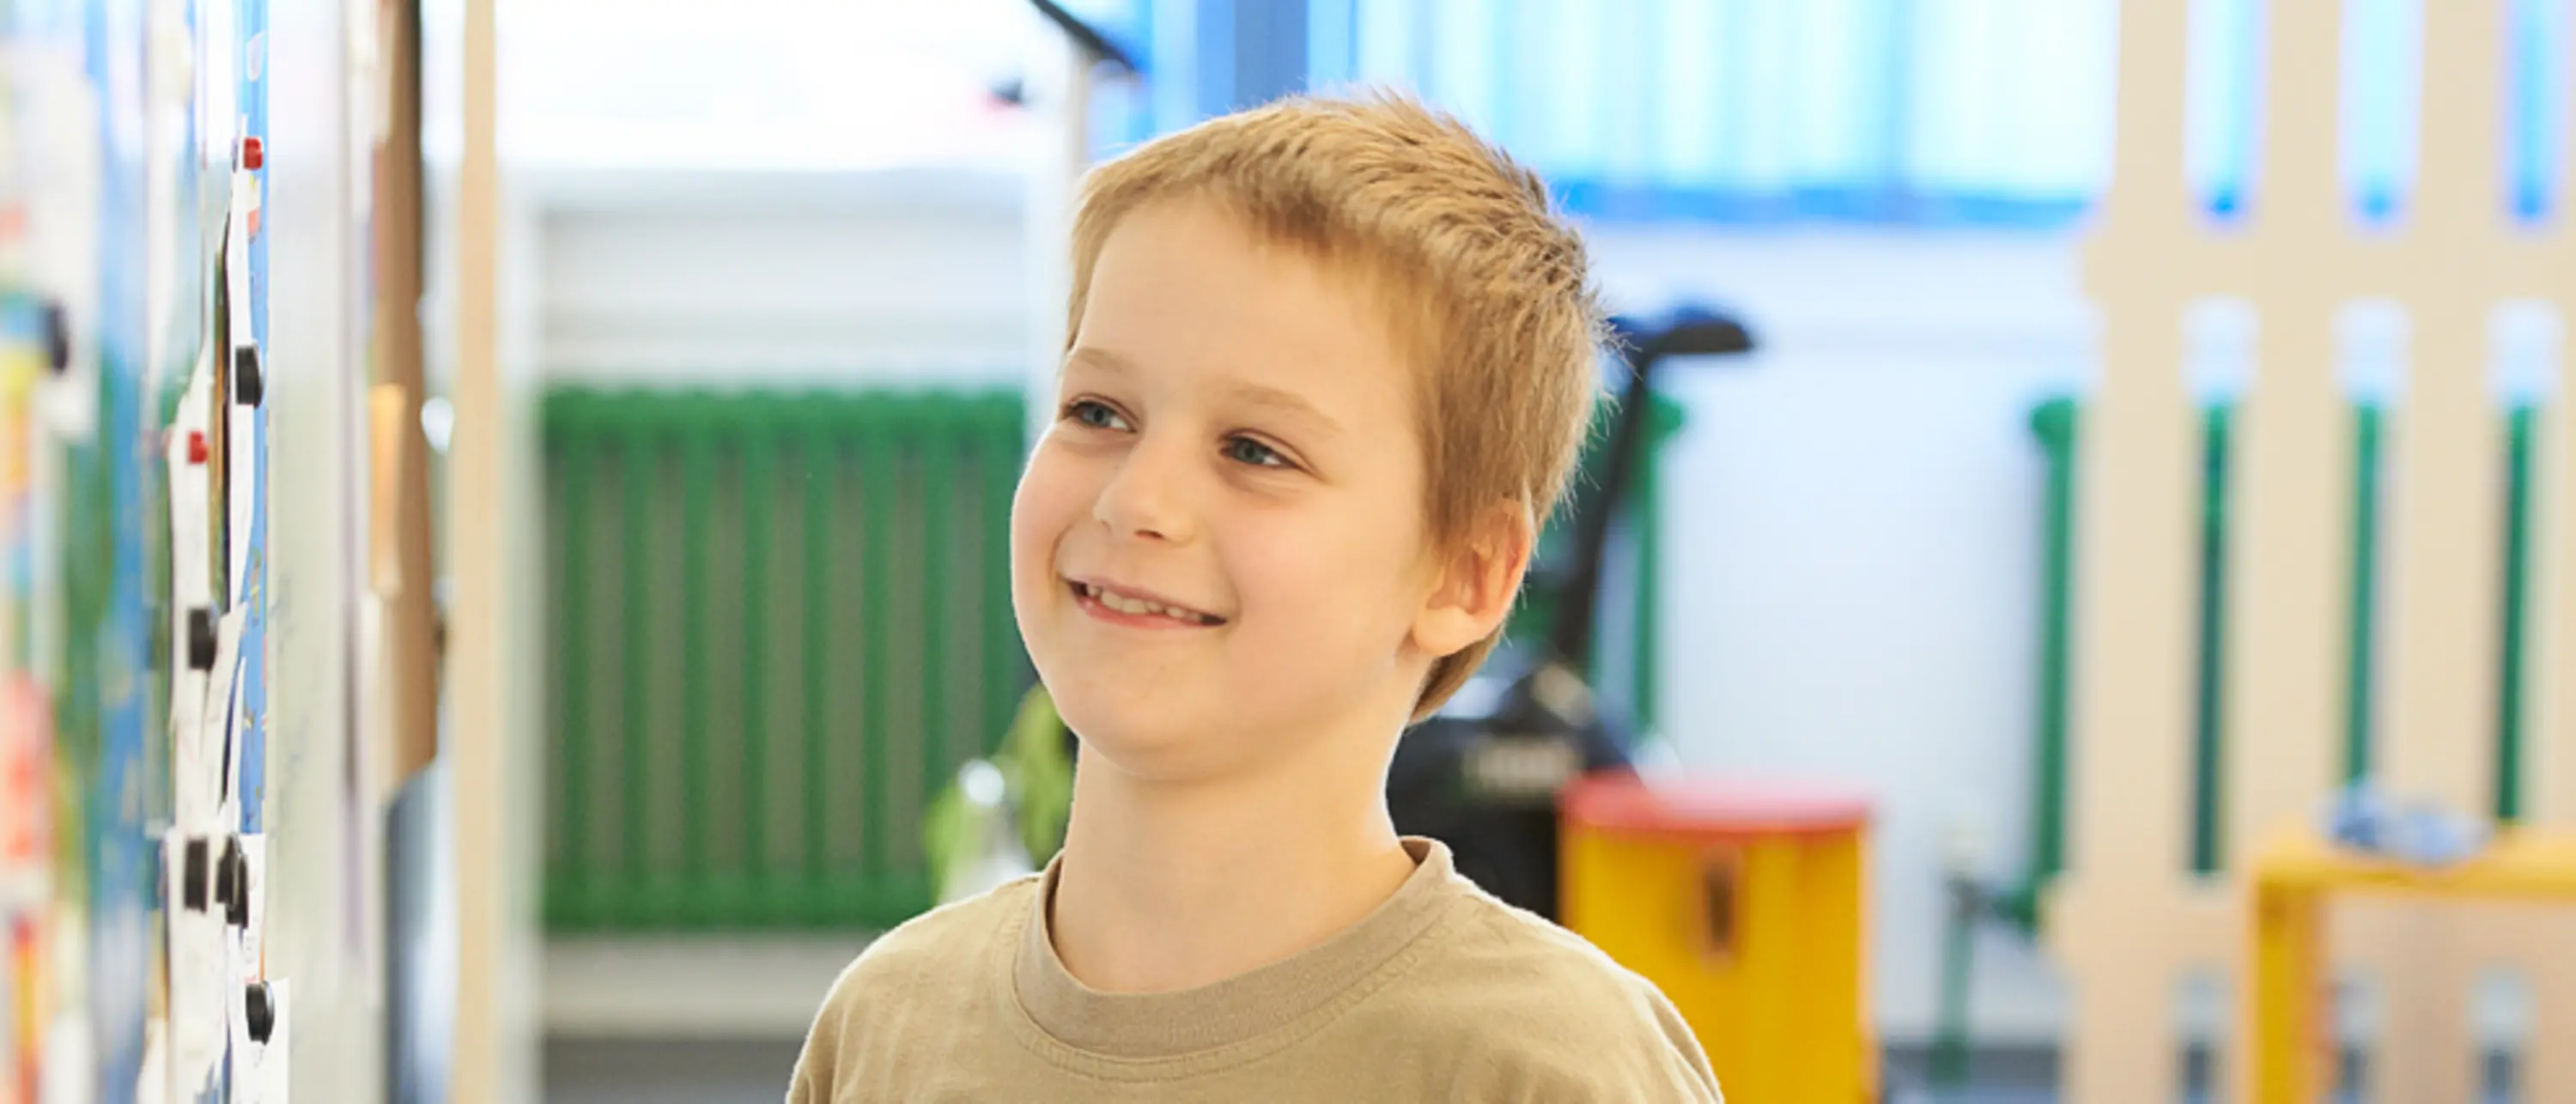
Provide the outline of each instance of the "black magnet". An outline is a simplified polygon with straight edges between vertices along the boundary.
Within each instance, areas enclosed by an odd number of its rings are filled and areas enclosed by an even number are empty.
[[[183,905],[189,910],[203,912],[208,908],[209,855],[207,841],[202,837],[193,837],[186,840],[183,849],[181,891]]]
[[[261,405],[264,393],[261,366],[261,356],[256,345],[245,344],[235,347],[232,381],[233,396],[236,403],[256,407]]]
[[[70,338],[67,312],[60,303],[47,302],[42,307],[47,370],[52,374],[61,374],[68,369],[70,361]]]
[[[250,1040],[263,1045],[268,1044],[273,1033],[275,1014],[273,999],[266,982],[256,982],[247,986],[245,994],[245,1023]]]
[[[196,607],[189,610],[187,616],[187,661],[190,670],[207,671],[214,666],[218,649],[216,624],[211,609],[204,607]]]
[[[247,926],[250,894],[248,863],[236,837],[227,839],[224,852],[217,869],[215,884],[217,901],[223,905],[227,924],[237,928]]]

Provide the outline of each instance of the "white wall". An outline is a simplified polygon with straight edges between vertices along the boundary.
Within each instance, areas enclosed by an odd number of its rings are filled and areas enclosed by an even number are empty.
[[[541,361],[556,376],[595,380],[710,382],[896,376],[1019,380],[1028,318],[1020,224],[1022,189],[1016,175],[893,173],[864,176],[621,172],[531,175],[522,191],[532,207]]]
[[[1663,718],[1680,758],[1693,769],[1842,780],[1878,798],[1876,979],[1882,1023],[1891,1037],[1918,1037],[1930,1023],[1939,941],[1939,854],[1954,824],[1985,837],[1994,875],[2018,871],[2034,710],[2043,465],[2026,420],[2034,401],[2087,375],[2091,331],[2069,236],[1672,232],[1611,228],[1593,233],[1600,280],[1616,308],[1648,310],[1691,297],[1739,308],[1758,330],[1765,350],[1745,363],[1676,365],[1668,385],[1690,414],[1667,459]],[[1028,327],[1016,182],[926,175],[851,177],[632,176],[531,178],[541,360],[557,378],[649,380],[875,378],[1016,378]],[[2010,938],[1992,935],[1979,947],[1981,1025],[1992,1038],[2052,1038],[2059,1004],[2045,970]]]
[[[1667,455],[1663,701],[1658,710],[1682,760],[1694,769],[1845,782],[1877,798],[1875,979],[1883,1029],[1894,1038],[1923,1034],[1933,1015],[1943,901],[1938,881],[1945,839],[1962,830],[1987,841],[1985,869],[1998,876],[2020,870],[2035,717],[2044,461],[2027,423],[2032,404],[2088,375],[2090,315],[2077,292],[2075,254],[2068,239],[1817,234],[1778,235],[1605,231],[1594,238],[1605,291],[1621,306],[1695,297],[1736,306],[1757,329],[1763,350],[1747,364],[1680,364],[1666,382],[1690,416]],[[1993,936],[1978,946],[1980,1027],[1993,1038],[2053,1038],[2060,1003],[2046,969],[2014,938]]]

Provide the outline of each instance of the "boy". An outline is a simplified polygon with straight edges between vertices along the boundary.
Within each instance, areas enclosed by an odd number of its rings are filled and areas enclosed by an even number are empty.
[[[789,1090],[792,1104],[898,1101],[1718,1101],[1718,1088],[1699,1044],[1660,992],[1570,933],[1501,903],[1456,874],[1443,844],[1394,834],[1382,792],[1395,740],[1455,691],[1491,648],[1590,420],[1600,322],[1578,237],[1551,215],[1542,183],[1457,124],[1406,101],[1289,100],[1167,136],[1090,174],[1074,229],[1075,276],[1056,420],[1034,449],[1012,505],[1012,599],[1029,655],[1081,748],[1066,843],[1044,872],[908,922],[875,942],[839,979],[812,1028]]]

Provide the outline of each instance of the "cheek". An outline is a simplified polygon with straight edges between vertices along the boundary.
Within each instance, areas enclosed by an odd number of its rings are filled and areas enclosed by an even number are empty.
[[[1055,546],[1074,519],[1080,516],[1089,501],[1083,494],[1080,468],[1043,444],[1032,457],[1017,486],[1011,509],[1009,533],[1014,586],[1052,578]]]
[[[1228,575],[1234,580],[1249,613],[1267,614],[1259,620],[1294,629],[1320,647],[1363,647],[1411,623],[1407,592],[1413,520],[1403,514],[1366,509],[1333,511],[1327,516],[1266,517],[1259,525],[1241,526],[1226,558]]]

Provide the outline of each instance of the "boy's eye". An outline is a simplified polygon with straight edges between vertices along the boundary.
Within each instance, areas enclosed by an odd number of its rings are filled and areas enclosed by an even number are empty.
[[[1096,400],[1078,399],[1067,404],[1062,414],[1063,418],[1093,428],[1120,430],[1130,428],[1123,415],[1114,408]]]
[[[1262,467],[1289,467],[1284,457],[1274,449],[1253,438],[1238,435],[1228,438],[1225,442],[1222,451],[1227,458],[1246,465]]]

